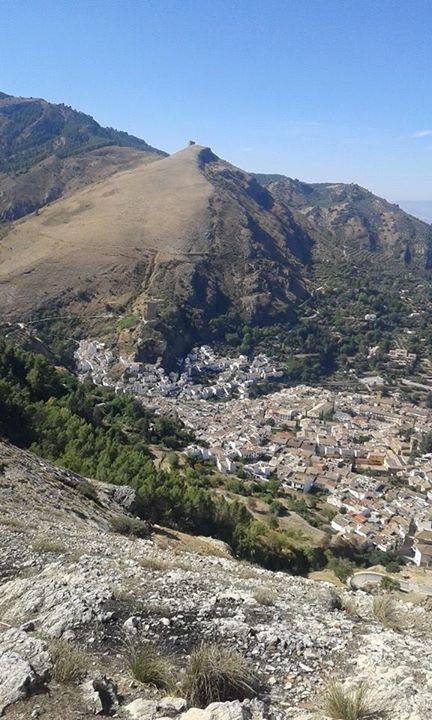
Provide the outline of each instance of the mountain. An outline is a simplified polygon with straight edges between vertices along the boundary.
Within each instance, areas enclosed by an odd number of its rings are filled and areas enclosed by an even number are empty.
[[[59,336],[69,337],[72,326],[75,337],[96,336],[141,360],[161,360],[170,367],[194,344],[218,341],[240,345],[245,352],[253,347],[288,354],[316,353],[316,347],[324,348],[326,372],[331,372],[334,357],[360,347],[360,319],[379,308],[381,326],[367,336],[372,347],[386,327],[390,332],[406,321],[400,293],[409,291],[416,308],[430,297],[418,280],[429,286],[432,263],[432,227],[358,185],[334,183],[309,184],[280,175],[252,175],[218,158],[209,148],[193,144],[169,157],[136,138],[99,125],[93,118],[62,105],[0,94],[0,215],[4,222],[0,224],[0,319],[23,322],[49,316],[65,323],[48,325]],[[344,326],[335,333],[335,307],[347,318],[354,316],[356,337]],[[307,322],[294,336],[289,334],[299,319]],[[430,309],[422,306],[422,322],[426,323]],[[348,343],[339,340],[348,332]]]
[[[269,191],[272,195],[302,216],[309,231],[314,235],[316,242],[315,251],[318,258],[327,259],[333,257],[340,258],[340,253],[354,260],[371,260],[371,253],[422,269],[431,267],[431,254],[432,230],[428,224],[406,213],[396,205],[376,196],[369,191],[355,184],[331,183],[309,184],[280,175],[267,175],[259,174],[255,176]]]
[[[166,155],[142,140],[111,128],[102,128],[92,117],[62,104],[56,105],[41,99],[14,97],[0,92],[0,222],[13,220],[41,207],[64,194],[110,175],[120,168],[133,167],[137,162],[150,161]]]
[[[230,326],[264,324],[293,318],[296,304],[308,294],[301,271],[310,254],[311,239],[294,219],[292,213],[251,176],[221,160],[209,148],[192,145],[174,155],[149,163],[146,157],[134,167],[76,192],[7,227],[0,245],[0,309],[5,318],[24,319],[34,310],[61,308],[61,314],[76,313],[89,317],[108,310],[117,317],[126,315],[136,327],[133,331],[133,344],[140,347],[142,356],[154,359],[160,355],[170,362],[197,338],[206,339],[223,335]]]

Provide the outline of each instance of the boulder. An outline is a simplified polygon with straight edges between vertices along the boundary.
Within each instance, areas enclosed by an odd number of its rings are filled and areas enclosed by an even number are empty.
[[[48,678],[51,667],[51,661],[46,644],[39,640],[28,636],[25,632],[16,628],[10,628],[0,636],[0,715],[5,708],[19,700],[24,699],[33,691],[40,689]]]
[[[152,720],[156,717],[158,704],[155,701],[138,698],[137,699],[128,704],[125,709],[129,714],[133,720]]]
[[[181,715],[181,720],[246,720],[249,715],[248,709],[242,705],[240,701],[237,700],[229,702],[216,702],[211,704],[204,709],[195,708],[191,708],[186,712]]]
[[[158,701],[157,706],[158,713],[162,713],[165,717],[174,717],[179,714],[185,711],[187,706],[187,702],[184,698],[167,696]]]

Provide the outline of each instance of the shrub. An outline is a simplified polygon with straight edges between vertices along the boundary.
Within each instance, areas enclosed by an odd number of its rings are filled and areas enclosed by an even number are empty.
[[[96,501],[98,501],[98,496],[96,488],[88,481],[84,481],[79,483],[76,487],[77,492],[83,495],[89,499]]]
[[[401,630],[401,615],[392,597],[386,594],[375,595],[373,602],[373,613],[375,617],[384,627],[395,630]]]
[[[242,700],[255,697],[258,686],[258,678],[251,668],[250,662],[236,651],[221,647],[215,644],[211,645],[202,644],[191,653],[183,686],[183,691],[191,705],[197,707],[206,707],[213,702],[223,702],[237,699]]]
[[[341,683],[330,682],[325,691],[322,703],[319,709],[324,715],[334,720],[362,720],[384,718],[388,716],[388,712],[385,708],[374,701],[366,683],[362,683],[355,689],[346,689]]]
[[[70,683],[78,680],[86,674],[88,661],[86,653],[79,647],[69,642],[60,639],[52,642],[50,646],[50,651],[53,662],[53,668],[52,675],[55,680],[60,683]]]
[[[396,580],[390,577],[386,576],[387,577],[383,577],[381,581],[380,586],[382,590],[388,590],[399,591],[400,589],[400,583]]]
[[[332,556],[331,551],[326,551],[327,563],[327,567],[335,574],[337,578],[343,582],[345,582],[352,573],[355,566],[353,562],[346,558],[339,558]]]
[[[173,679],[168,656],[164,653],[159,651],[153,643],[147,642],[136,642],[128,645],[126,656],[129,668],[135,679],[144,684],[151,684],[161,689],[168,689],[173,683]]]
[[[147,523],[142,520],[124,515],[115,515],[111,520],[111,529],[112,531],[123,535],[139,537],[146,537],[149,533],[149,527]]]
[[[340,610],[344,608],[343,600],[340,594],[335,590],[331,587],[328,594],[328,605],[330,610]]]
[[[264,587],[259,587],[254,590],[253,595],[254,599],[261,605],[269,606],[274,605],[275,600],[275,596],[273,592],[269,589]]]
[[[139,318],[133,314],[125,315],[117,321],[117,325],[120,330],[131,329],[135,328],[139,321]]]

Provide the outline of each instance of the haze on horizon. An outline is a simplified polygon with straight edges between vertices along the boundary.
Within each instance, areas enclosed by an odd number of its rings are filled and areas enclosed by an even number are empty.
[[[431,87],[432,47],[430,41],[432,6],[428,0],[407,3],[394,0],[356,3],[339,0],[291,1],[229,0],[192,0],[138,3],[133,0],[92,1],[40,0],[17,3],[13,0],[2,0],[2,42],[0,48],[0,90],[15,95],[43,97],[52,102],[62,102],[93,115],[99,122],[138,135],[156,147],[173,152],[186,144],[189,137],[213,148],[218,155],[249,171],[285,174],[309,182],[355,182],[399,204],[412,213],[432,221],[432,98]]]

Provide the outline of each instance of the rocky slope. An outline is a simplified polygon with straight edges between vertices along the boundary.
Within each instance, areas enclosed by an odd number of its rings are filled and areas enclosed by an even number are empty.
[[[103,128],[91,117],[64,105],[56,105],[41,99],[14,97],[0,92],[0,223],[18,218],[41,207],[59,197],[81,187],[109,176],[118,170],[133,167],[140,162],[155,160],[165,155],[142,140],[110,128]]]
[[[112,531],[113,519],[134,508],[131,491],[90,482],[6,444],[0,444],[0,541],[2,550],[0,576],[0,714],[11,720],[40,717],[48,720],[86,718],[110,705],[119,718],[146,720],[170,716],[192,720],[313,719],[327,680],[341,679],[350,687],[364,679],[390,711],[391,720],[424,720],[432,711],[430,610],[401,604],[406,622],[399,632],[383,628],[372,616],[370,595],[341,591],[343,610],[329,585],[268,571],[233,560],[223,544],[158,528],[146,539],[124,537]],[[203,710],[186,710],[187,703],[134,679],[127,664],[127,647],[140,641],[149,641],[170,653],[172,666],[178,678],[170,692],[181,697],[184,672],[192,648],[205,641],[239,651],[261,678],[257,697],[252,700],[224,702]],[[72,677],[59,671],[66,666],[76,669]]]
[[[39,214],[14,223],[0,243],[0,311],[5,317],[24,318],[32,311],[61,304],[63,312],[93,315],[110,306],[115,312],[132,315],[138,325],[133,342],[149,360],[162,355],[171,360],[198,337],[205,338],[226,330],[227,317],[237,324],[258,324],[290,319],[297,301],[307,295],[300,270],[310,251],[310,239],[295,221],[289,210],[277,201],[249,175],[220,160],[207,148],[194,145],[174,155],[149,164],[145,162],[80,191],[41,210]],[[216,322],[223,318],[221,328]]]
[[[315,250],[317,258],[327,258],[342,251],[345,257],[370,259],[372,253],[399,261],[406,266],[413,266],[419,269],[431,269],[431,253],[432,231],[428,224],[406,213],[396,205],[388,202],[356,184],[330,183],[309,184],[280,175],[256,175],[259,182],[269,190],[272,195],[298,213],[298,219],[303,218],[306,227],[316,240]]]

